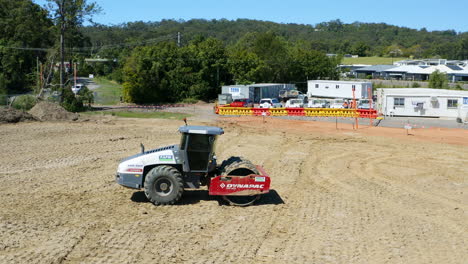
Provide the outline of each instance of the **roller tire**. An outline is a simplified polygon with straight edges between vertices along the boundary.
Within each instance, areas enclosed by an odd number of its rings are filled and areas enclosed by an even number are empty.
[[[149,201],[156,205],[171,205],[175,203],[180,199],[182,195],[184,190],[183,185],[183,181],[181,173],[175,168],[170,166],[165,165],[161,165],[154,168],[149,171],[146,176],[144,184],[144,190],[145,194]]]
[[[242,157],[233,156],[226,160],[222,162],[219,170],[221,175],[227,175],[246,176],[252,174],[259,174],[259,172],[255,165],[248,160]],[[247,206],[252,204],[260,198],[260,195],[255,195],[251,196],[223,196],[222,198],[226,201],[231,205],[238,206]]]
[[[233,156],[228,159],[222,162],[222,163],[219,170],[221,175],[233,175],[244,176],[248,175],[252,173],[257,174],[259,174],[259,172],[255,165],[254,165],[248,160],[242,157],[234,156]],[[251,171],[251,173],[248,173],[247,169]],[[239,174],[233,174],[235,173],[241,173]],[[239,171],[235,170],[239,169]]]

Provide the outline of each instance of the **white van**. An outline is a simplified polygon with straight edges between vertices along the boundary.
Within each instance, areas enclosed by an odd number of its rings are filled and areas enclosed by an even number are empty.
[[[336,99],[332,100],[332,101],[330,105],[330,108],[344,108],[343,103],[344,105],[344,100],[342,99]]]

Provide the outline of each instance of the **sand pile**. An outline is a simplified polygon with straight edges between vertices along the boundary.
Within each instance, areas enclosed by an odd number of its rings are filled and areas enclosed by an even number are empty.
[[[66,120],[70,120],[74,121],[78,119],[78,114],[69,112],[59,105],[51,102],[40,101],[27,113],[29,113],[37,118],[42,121],[53,121]]]
[[[25,121],[33,121],[37,120],[34,116],[24,111],[11,108],[1,107],[0,110],[0,123],[15,123]]]

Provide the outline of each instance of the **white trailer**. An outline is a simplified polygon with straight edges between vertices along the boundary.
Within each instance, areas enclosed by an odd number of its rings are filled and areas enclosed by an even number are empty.
[[[353,87],[355,90],[355,98],[358,99],[369,98],[368,90],[370,89],[371,97],[372,95],[372,82],[363,82],[341,81],[315,80],[308,80],[308,90],[307,95],[309,98],[313,97],[332,98],[353,99]]]
[[[382,88],[377,90],[377,97],[376,108],[380,114],[387,116],[406,116],[429,117],[444,117],[457,118],[459,110],[462,105],[468,105],[468,91],[439,89],[421,88]]]

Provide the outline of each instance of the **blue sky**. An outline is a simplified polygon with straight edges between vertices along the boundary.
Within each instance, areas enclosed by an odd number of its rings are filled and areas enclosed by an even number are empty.
[[[468,32],[468,0],[392,0],[388,1],[368,0],[322,0],[318,1],[310,0],[194,0],[135,0],[131,1],[125,0],[94,0],[103,8],[103,13],[95,16],[94,21],[103,24],[112,25],[134,21],[158,21],[162,19],[181,19],[188,20],[193,18],[214,19],[225,18],[231,20],[239,18],[244,18],[277,22],[282,23],[315,24],[332,20],[339,19],[345,23],[351,23],[357,21],[375,23],[383,22],[389,24],[417,29],[425,28],[429,30],[447,30],[452,29],[458,32]],[[46,0],[32,0],[41,5],[45,4]]]

